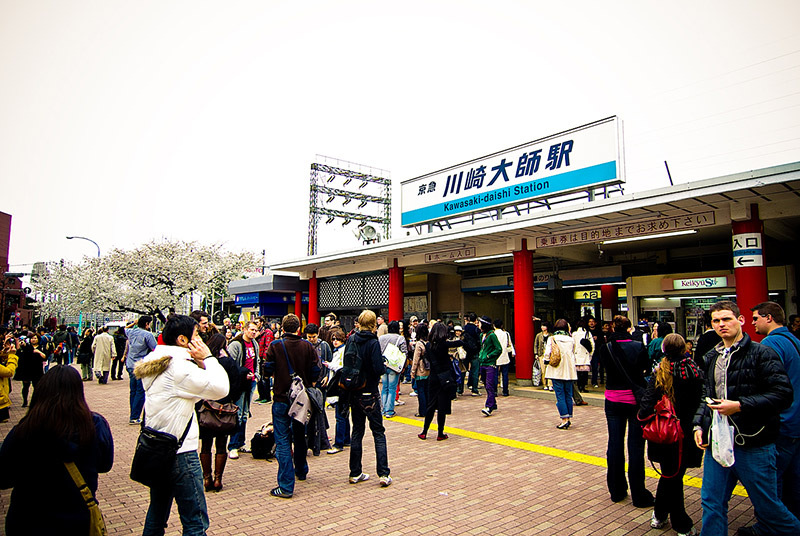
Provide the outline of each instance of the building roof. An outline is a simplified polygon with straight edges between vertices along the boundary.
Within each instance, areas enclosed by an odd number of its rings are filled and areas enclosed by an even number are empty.
[[[714,224],[698,232],[730,236],[730,221],[744,219],[750,205],[757,204],[768,235],[776,236],[784,240],[795,240],[800,221],[800,162],[788,164],[627,194],[621,196],[558,206],[511,218],[484,220],[473,225],[420,234],[416,230],[405,229],[406,237],[377,244],[360,246],[356,249],[275,263],[270,269],[298,272],[306,280],[314,270],[319,278],[390,268],[397,259],[398,266],[410,267],[424,265],[427,271],[447,270],[447,264],[455,271],[453,262],[426,264],[424,255],[453,249],[475,247],[478,257],[508,253],[520,249],[524,238],[534,254],[583,262],[597,262],[598,241],[563,247],[537,248],[537,237],[658,218],[677,217],[712,211],[715,216]]]

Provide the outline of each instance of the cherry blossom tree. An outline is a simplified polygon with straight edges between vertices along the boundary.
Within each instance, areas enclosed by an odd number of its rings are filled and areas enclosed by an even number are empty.
[[[32,282],[35,291],[40,295],[39,308],[43,316],[77,315],[81,311],[147,314],[163,319],[166,312],[174,312],[182,300],[194,294],[210,295],[212,290],[255,271],[261,264],[261,258],[250,252],[231,253],[223,250],[221,245],[205,245],[197,243],[162,239],[148,242],[133,250],[115,249],[101,258],[87,257],[79,264],[63,263],[48,267],[48,271]]]

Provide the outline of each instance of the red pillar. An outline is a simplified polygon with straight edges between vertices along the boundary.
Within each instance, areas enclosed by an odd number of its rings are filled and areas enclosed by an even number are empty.
[[[736,301],[741,313],[746,320],[742,329],[755,341],[760,341],[762,337],[756,334],[750,321],[751,315],[750,308],[768,299],[767,271],[764,259],[764,246],[763,223],[759,218],[758,205],[754,204],[750,208],[751,217],[747,221],[732,221],[734,258],[734,271],[736,282]]]
[[[298,290],[295,293],[295,305],[294,314],[300,318],[302,323],[302,292]]]
[[[602,310],[601,321],[611,321],[618,311],[618,296],[617,287],[613,285],[601,285],[601,304]]]
[[[521,250],[513,252],[514,302],[514,314],[516,361],[516,372],[517,384],[530,386],[532,377],[532,367],[534,356],[533,350],[535,337],[533,320],[534,310],[533,265],[533,253],[527,249],[527,240],[523,238]]]
[[[388,321],[402,321],[404,313],[404,267],[398,267],[397,259],[394,259],[394,266],[389,269],[389,316]]]
[[[309,293],[308,316],[308,323],[312,323],[317,325],[321,325],[320,320],[320,316],[318,308],[318,281],[316,275],[316,271],[314,271],[312,276],[309,280]]]

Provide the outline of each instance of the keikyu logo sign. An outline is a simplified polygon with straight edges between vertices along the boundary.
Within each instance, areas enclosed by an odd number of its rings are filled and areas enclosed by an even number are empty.
[[[673,288],[676,290],[697,289],[714,288],[723,288],[728,286],[727,277],[724,276],[720,277],[712,277],[683,279],[677,279],[673,280]]]

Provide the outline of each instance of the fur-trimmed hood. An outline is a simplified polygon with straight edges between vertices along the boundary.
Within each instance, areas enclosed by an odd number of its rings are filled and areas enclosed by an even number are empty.
[[[158,345],[154,350],[143,359],[136,363],[134,370],[134,375],[143,382],[143,386],[146,391],[156,378],[166,371],[174,359],[179,360],[192,360],[188,349],[178,346]]]
[[[157,357],[151,360],[142,360],[137,363],[134,368],[134,373],[137,378],[142,379],[146,377],[157,376],[165,371],[172,360],[172,355],[163,355],[165,356]]]

